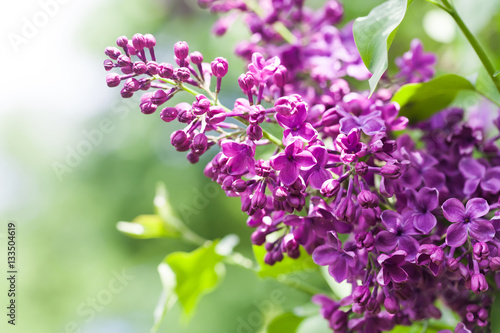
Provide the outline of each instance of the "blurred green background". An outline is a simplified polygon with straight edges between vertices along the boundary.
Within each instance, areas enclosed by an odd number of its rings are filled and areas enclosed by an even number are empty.
[[[157,181],[165,182],[171,194],[172,205],[181,207],[181,215],[187,218],[187,225],[206,238],[215,239],[233,232],[241,237],[238,251],[251,256],[249,235],[238,199],[226,197],[219,188],[217,195],[200,198],[200,194],[215,187],[203,176],[202,169],[214,152],[208,154],[195,166],[185,160],[185,153],[176,153],[169,144],[169,134],[180,126],[160,121],[158,114],[147,116],[140,113],[137,100],[121,101],[118,88],[106,88],[102,66],[105,46],[113,45],[116,37],[138,32],[156,34],[158,58],[172,60],[172,45],[178,40],[188,41],[191,49],[203,52],[206,60],[218,56],[228,57],[232,75],[224,80],[223,102],[228,104],[241,95],[234,80],[244,70],[243,62],[231,55],[236,42],[249,36],[244,27],[237,24],[222,38],[211,37],[210,29],[216,17],[197,8],[195,0],[26,1],[3,3],[0,17],[4,39],[2,49],[3,77],[0,109],[0,234],[2,235],[1,258],[5,258],[7,222],[15,221],[18,232],[18,326],[8,326],[2,313],[1,332],[147,332],[153,324],[153,312],[162,289],[156,267],[168,252],[195,248],[177,240],[132,240],[115,230],[117,221],[131,221],[136,215],[153,213],[152,202]],[[259,313],[271,290],[283,290],[287,300],[273,310],[289,309],[308,302],[309,296],[269,280],[261,281],[253,274],[242,269],[229,267],[223,285],[204,298],[189,324],[180,320],[180,309],[177,306],[167,315],[159,332],[204,332],[204,333],[254,332],[259,330],[240,324],[248,321],[249,315]],[[425,49],[440,54],[439,71],[458,73],[471,78],[479,62],[445,14],[437,11],[427,2],[416,0],[399,31],[391,51],[391,59],[408,50],[412,37],[424,40]],[[499,1],[485,1],[480,8],[470,8],[470,1],[457,1],[466,19],[500,68]],[[378,0],[345,0],[347,20],[368,13]],[[34,20],[44,8],[52,15],[24,39],[25,22]],[[120,291],[109,293],[117,275],[125,275]],[[1,278],[2,304],[6,304],[7,281]],[[84,149],[85,156],[74,156],[73,150]],[[191,215],[182,214],[187,209],[194,208]],[[6,266],[4,259],[0,265],[2,271]],[[22,42],[13,35],[24,36]],[[317,8],[321,2],[312,1]]]

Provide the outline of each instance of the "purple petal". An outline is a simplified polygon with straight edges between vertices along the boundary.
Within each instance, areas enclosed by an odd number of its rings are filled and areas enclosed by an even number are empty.
[[[371,117],[365,121],[362,126],[362,130],[366,135],[370,135],[371,136],[376,134],[382,130],[386,129],[384,123],[381,118]]]
[[[284,169],[287,164],[291,163],[287,157],[283,154],[279,154],[279,155],[272,157],[270,161],[271,166],[276,170],[280,170]]]
[[[322,245],[316,248],[313,253],[312,256],[313,260],[317,265],[324,266],[333,264],[336,261],[339,256],[339,251],[335,249],[331,246],[327,244],[328,245]]]
[[[420,190],[419,191],[417,195],[417,199],[421,205],[427,209],[427,210],[431,211],[437,208],[439,204],[438,196],[438,192],[436,188],[429,188],[425,187]]]
[[[278,113],[277,113],[275,117],[277,121],[280,126],[286,129],[295,127],[295,117],[291,116],[285,116]]]
[[[434,168],[430,168],[428,169],[422,173],[421,177],[422,177],[426,186],[430,188],[440,188],[444,184],[446,179],[444,173],[440,172]]]
[[[500,167],[494,167],[487,170],[485,177],[481,183],[481,188],[485,191],[492,193],[498,193],[500,190]]]
[[[444,216],[448,221],[453,222],[463,222],[465,219],[465,212],[466,212],[465,208],[461,202],[457,199],[455,198],[451,198],[449,199],[443,203],[442,207]]]
[[[413,214],[411,218],[414,228],[424,234],[429,234],[430,231],[435,227],[437,223],[437,219],[436,218],[432,213],[428,212],[424,213],[417,213]]]
[[[222,147],[223,154],[228,157],[234,157],[240,154],[242,154],[241,153],[243,149],[242,144],[237,143],[233,141],[227,141],[223,143],[221,147]]]
[[[319,169],[312,172],[309,177],[309,182],[310,186],[316,189],[321,189],[322,184],[327,180],[332,178],[332,174],[324,169]]]
[[[478,179],[466,179],[466,182],[465,180],[463,191],[465,195],[469,195],[475,192],[481,180],[482,179],[476,178]]]
[[[490,209],[488,204],[486,200],[482,198],[473,198],[467,202],[465,210],[466,210],[466,214],[469,219],[472,220],[476,218],[481,217],[485,215],[489,212]]]
[[[303,170],[307,170],[316,165],[317,161],[309,151],[303,151],[301,152],[296,154],[294,158],[294,162],[295,161],[297,166],[301,169]]]
[[[247,157],[245,155],[241,154],[234,157],[230,158],[226,165],[228,173],[232,175],[238,175],[242,174],[247,170],[247,166],[246,161]]]
[[[386,252],[388,253],[392,251],[396,246],[397,245],[398,237],[393,233],[386,231],[382,231],[377,234],[375,245],[377,249],[382,252]]]
[[[463,176],[467,179],[480,179],[484,177],[486,170],[485,166],[483,165],[475,159],[473,158],[462,158],[459,164],[459,169]]]
[[[481,242],[486,242],[492,239],[495,235],[495,230],[491,222],[486,220],[480,219],[476,219],[469,224],[469,233],[471,237]]]
[[[352,129],[359,128],[359,123],[357,118],[349,114],[348,114],[340,120],[340,127],[339,131],[346,134],[350,133]]]
[[[401,250],[397,250],[388,258],[384,260],[384,264],[393,265],[399,265],[403,263],[406,260],[407,254],[405,251]]]
[[[305,123],[301,125],[300,126],[297,131],[292,131],[293,134],[292,135],[301,137],[308,141],[312,140],[312,139],[317,133],[310,123]]]
[[[376,278],[377,281],[379,285],[385,286],[391,282],[391,279],[388,272],[386,268],[382,268],[379,272]]]
[[[400,236],[399,239],[398,245],[398,249],[403,250],[407,253],[407,259],[412,261],[415,257],[418,251],[418,249],[420,245],[418,241],[414,238],[410,236]]]
[[[466,242],[468,236],[467,227],[464,223],[456,223],[449,226],[447,230],[446,241],[447,245],[453,247],[458,247],[462,245]]]
[[[328,272],[339,284],[347,278],[348,268],[344,259],[343,256],[339,256],[335,262],[331,265],[328,268]]]
[[[395,266],[388,268],[389,277],[390,275],[391,280],[397,283],[401,283],[406,281],[408,280],[408,276],[407,272],[400,267],[396,266]]]
[[[397,230],[399,225],[401,225],[402,221],[402,219],[401,215],[394,211],[390,210],[384,210],[381,215],[381,219],[383,224],[387,229],[389,231],[396,233]]]
[[[293,184],[297,179],[299,175],[299,170],[297,166],[292,162],[288,161],[280,172],[279,176],[281,181],[286,185],[289,186]]]

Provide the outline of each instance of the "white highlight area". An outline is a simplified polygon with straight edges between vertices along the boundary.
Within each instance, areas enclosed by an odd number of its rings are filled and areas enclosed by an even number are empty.
[[[456,35],[455,23],[449,14],[440,9],[431,10],[426,13],[423,19],[423,26],[426,33],[433,39],[439,42],[445,43],[449,43],[453,41]]]

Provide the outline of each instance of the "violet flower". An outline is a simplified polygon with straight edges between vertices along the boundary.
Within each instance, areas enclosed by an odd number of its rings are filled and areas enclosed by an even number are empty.
[[[307,107],[305,103],[299,103],[296,108],[296,112],[291,115],[284,115],[277,113],[275,117],[281,127],[285,129],[283,135],[285,143],[288,143],[299,137],[303,139],[307,142],[311,141],[317,134],[316,130],[313,127],[310,122],[306,122],[307,115]]]
[[[328,266],[329,274],[339,283],[347,279],[349,267],[353,267],[355,264],[355,254],[351,251],[346,251],[341,247],[342,243],[333,232],[329,232],[327,236],[326,244],[317,247],[313,252],[312,257],[315,263],[322,266]]]
[[[341,153],[341,161],[347,164],[352,162],[365,155],[367,148],[366,144],[361,142],[361,135],[359,129],[353,128],[348,135],[344,134],[339,134],[336,139],[335,144]]]
[[[271,166],[276,170],[280,170],[279,177],[283,184],[290,186],[296,181],[299,176],[299,170],[308,170],[316,164],[316,160],[310,152],[306,150],[303,150],[303,144],[301,140],[296,140],[285,147],[285,151],[272,157],[270,161]]]
[[[343,117],[340,121],[340,132],[347,134],[351,132],[355,128],[360,130],[367,135],[372,136],[384,130],[385,130],[385,124],[381,117],[381,111],[376,111],[371,113],[367,115],[362,115],[358,117],[348,113],[338,110],[340,114],[344,113]]]
[[[409,219],[414,228],[424,234],[428,234],[435,227],[437,223],[436,217],[430,212],[439,206],[438,195],[437,189],[433,188],[423,187],[416,193],[414,189],[409,189],[406,191],[407,199],[407,212],[411,212]]]
[[[375,245],[378,250],[383,252],[390,253],[397,246],[399,250],[404,250],[409,260],[413,260],[418,252],[419,244],[415,238],[411,237],[418,234],[414,229],[413,225],[407,215],[406,213],[404,217],[394,211],[387,210],[382,212],[381,217],[382,224],[386,229],[386,231],[382,231],[377,234]]]
[[[310,170],[308,170],[304,176],[304,179],[307,179],[311,187],[320,190],[323,184],[327,180],[332,179],[332,174],[324,168],[329,160],[329,155],[325,147],[321,146],[314,146],[311,148],[309,150],[317,162]]]
[[[387,286],[390,282],[397,283],[402,283],[408,280],[408,273],[401,267],[405,262],[407,254],[404,250],[398,250],[390,255],[382,254],[378,256],[377,262],[381,265],[381,269],[378,274],[376,278],[378,283],[383,286]]]
[[[436,62],[436,56],[432,53],[424,53],[422,44],[420,40],[414,39],[411,43],[410,50],[403,55],[403,56],[396,59],[396,65],[400,68],[400,72],[397,75],[397,77],[404,77],[408,83],[414,83],[427,81],[434,76],[434,66]]]
[[[249,72],[253,75],[254,79],[260,82],[264,82],[268,80],[274,74],[281,62],[278,57],[274,57],[266,61],[261,53],[255,52],[252,56],[252,62],[248,66]]]
[[[469,157],[465,158],[462,158],[459,164],[459,169],[466,180],[463,189],[465,195],[469,195],[475,192],[479,185],[484,192],[497,193],[500,191],[500,166],[488,168],[477,160]]]
[[[234,175],[240,175],[248,171],[252,173],[254,168],[255,162],[254,156],[255,154],[255,148],[250,145],[243,143],[238,143],[234,141],[228,141],[223,142],[221,146],[223,154],[229,158],[227,162],[227,169],[229,174]]]
[[[454,223],[448,227],[446,237],[446,243],[451,247],[459,247],[465,243],[469,234],[474,239],[483,242],[491,240],[495,235],[495,230],[491,222],[480,218],[488,213],[490,208],[486,200],[482,198],[474,198],[469,200],[465,207],[457,198],[449,198],[442,206],[444,216],[448,221]]]

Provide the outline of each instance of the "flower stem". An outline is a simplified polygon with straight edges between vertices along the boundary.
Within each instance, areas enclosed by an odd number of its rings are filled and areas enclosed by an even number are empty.
[[[466,25],[458,13],[449,0],[442,0],[444,5],[445,6],[438,6],[448,12],[455,21],[476,53],[491,79],[492,79],[497,89],[500,93],[500,77],[495,76],[495,68],[477,39],[472,33]]]

